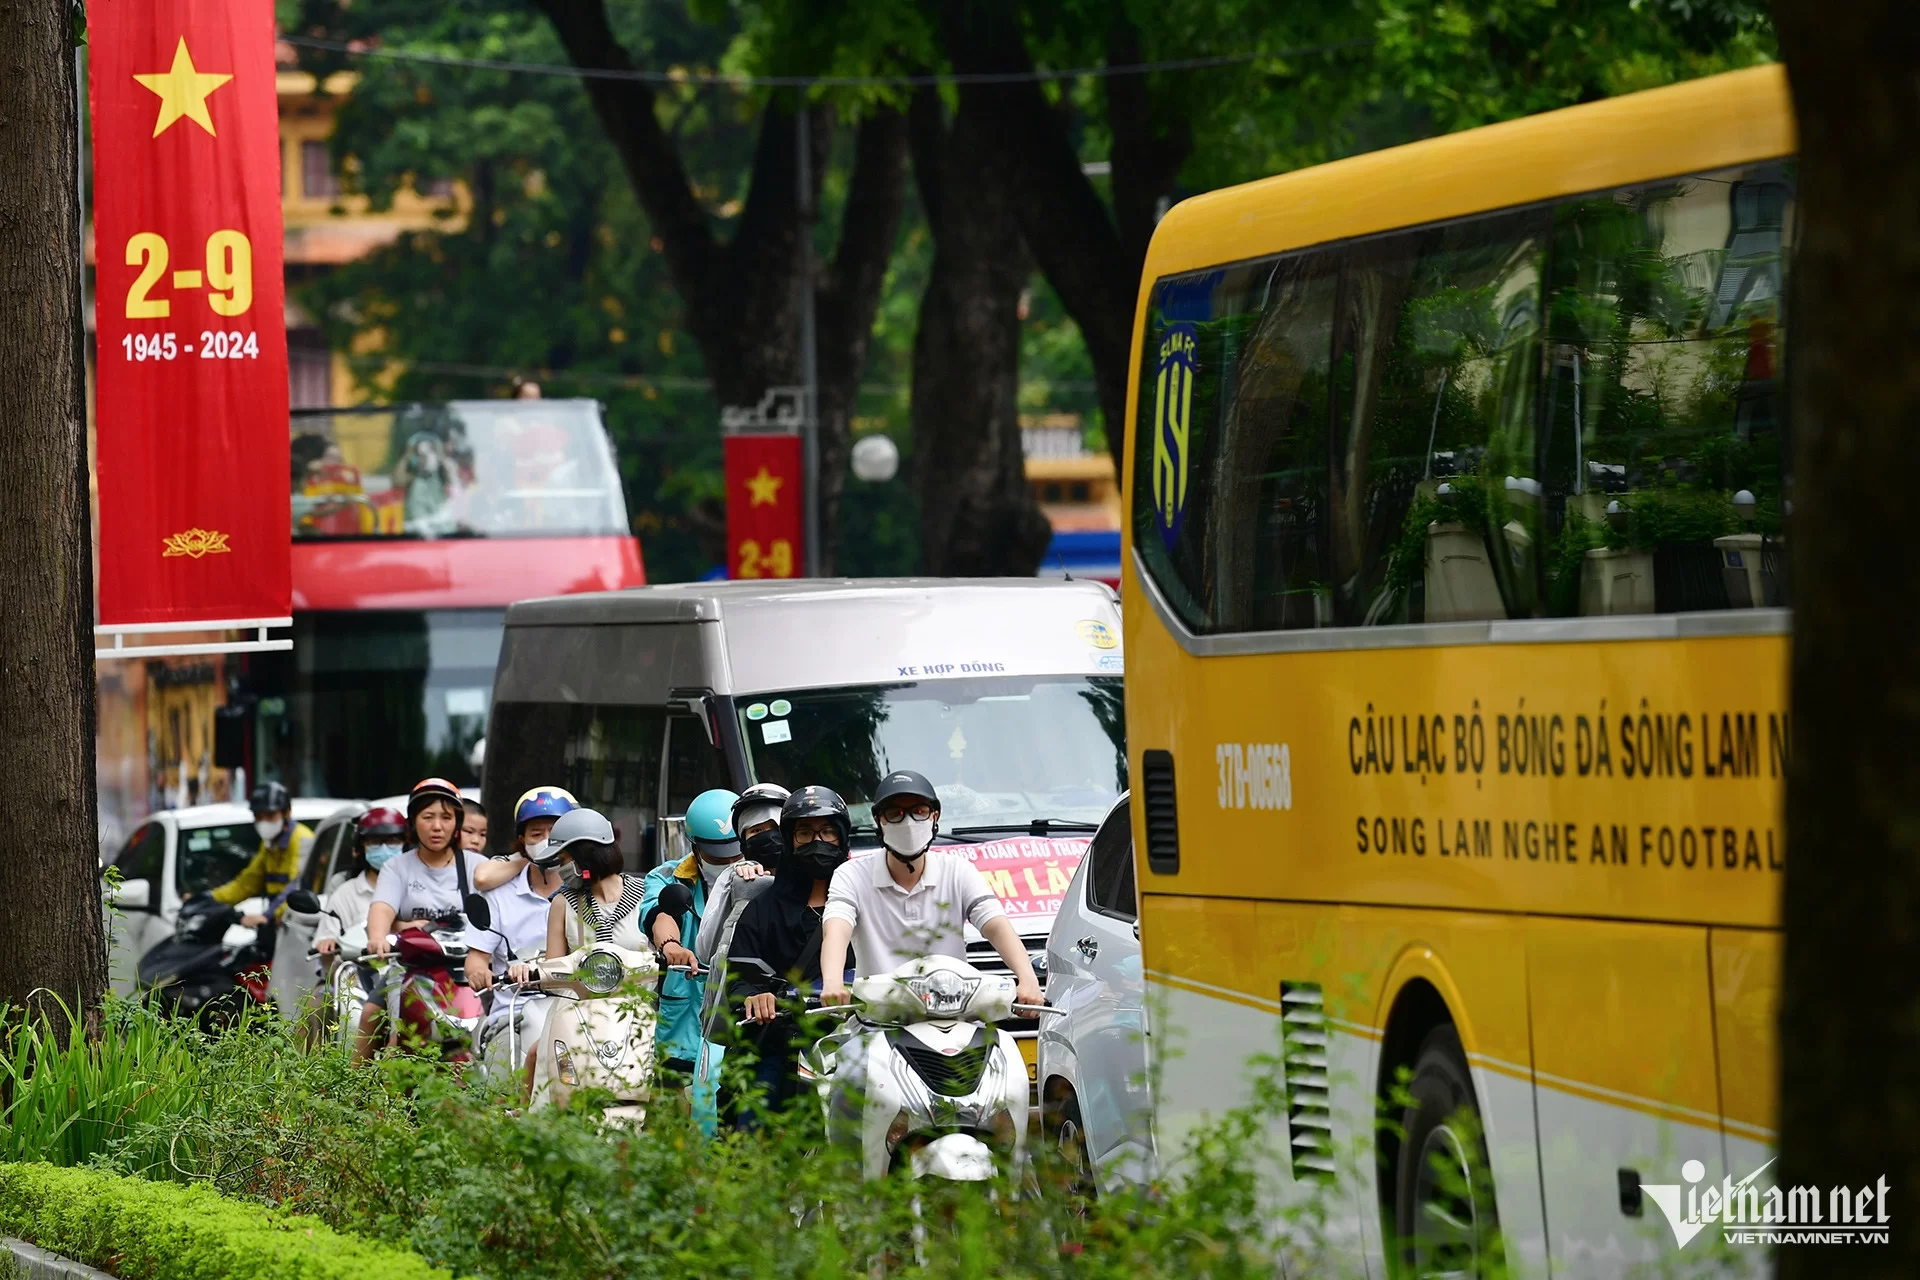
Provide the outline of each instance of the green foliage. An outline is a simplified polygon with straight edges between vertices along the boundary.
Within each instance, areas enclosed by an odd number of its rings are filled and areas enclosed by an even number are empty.
[[[1668,488],[1646,490],[1629,495],[1622,505],[1626,514],[1624,527],[1610,524],[1606,544],[1613,547],[1653,548],[1665,544],[1705,542],[1740,531],[1740,521],[1726,494],[1717,490]]]
[[[49,1018],[12,1018],[0,1007],[0,1160],[38,1160],[60,1165],[84,1165],[119,1144],[124,1164],[139,1171],[161,1165],[165,1150],[128,1140],[157,1117],[189,1114],[197,1107],[200,1066],[189,1027],[160,1018],[140,1006],[110,999],[103,1009],[101,1035],[96,1041],[77,1035],[64,1043]]]
[[[46,1164],[0,1163],[0,1233],[18,1236],[64,1256],[105,1268],[126,1280],[424,1280],[443,1274],[405,1251],[343,1235],[314,1220],[224,1198],[208,1188],[162,1184],[91,1169],[62,1168]]]

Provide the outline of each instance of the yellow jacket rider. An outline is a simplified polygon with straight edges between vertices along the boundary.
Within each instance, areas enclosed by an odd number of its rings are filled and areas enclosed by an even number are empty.
[[[267,781],[253,788],[249,800],[261,842],[260,850],[232,880],[210,891],[211,898],[231,906],[258,895],[276,899],[285,891],[298,870],[300,859],[313,835],[309,828],[291,821],[291,800],[286,787],[277,781]],[[266,922],[267,917],[251,915],[242,918],[242,923],[254,928]],[[283,904],[274,902],[276,915]]]

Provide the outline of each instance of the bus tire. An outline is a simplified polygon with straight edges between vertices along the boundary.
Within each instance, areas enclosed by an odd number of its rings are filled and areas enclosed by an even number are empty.
[[[1485,1276],[1500,1272],[1498,1222],[1490,1168],[1471,1076],[1455,1028],[1449,1023],[1431,1030],[1422,1042],[1407,1087],[1395,1173],[1395,1220],[1399,1276],[1422,1278],[1441,1275]]]

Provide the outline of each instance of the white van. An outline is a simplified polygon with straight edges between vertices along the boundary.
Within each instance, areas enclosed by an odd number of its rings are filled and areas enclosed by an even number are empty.
[[[887,772],[908,767],[926,775],[941,794],[943,843],[971,855],[995,886],[1040,964],[1052,920],[1090,837],[1126,784],[1120,620],[1114,592],[1096,581],[989,580],[749,581],[664,586],[527,601],[508,609],[487,737],[483,788],[496,852],[512,842],[511,805],[529,786],[558,783],[613,820],[631,870],[684,854],[680,819],[692,798],[709,787],[741,788],[756,781],[830,786],[852,807],[856,848],[877,844],[869,804],[870,791]],[[975,938],[981,968],[1001,967],[988,945]]]

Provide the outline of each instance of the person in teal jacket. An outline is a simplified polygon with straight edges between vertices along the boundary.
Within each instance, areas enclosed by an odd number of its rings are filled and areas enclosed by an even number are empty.
[[[709,889],[722,872],[739,862],[742,853],[730,817],[737,794],[721,788],[700,793],[688,807],[684,823],[694,851],[676,863],[664,863],[646,874],[641,908],[643,929],[671,966],[698,967],[693,952]],[[667,972],[662,983],[656,1038],[656,1070],[690,1079],[700,1051],[700,1013],[704,988],[704,973]]]

